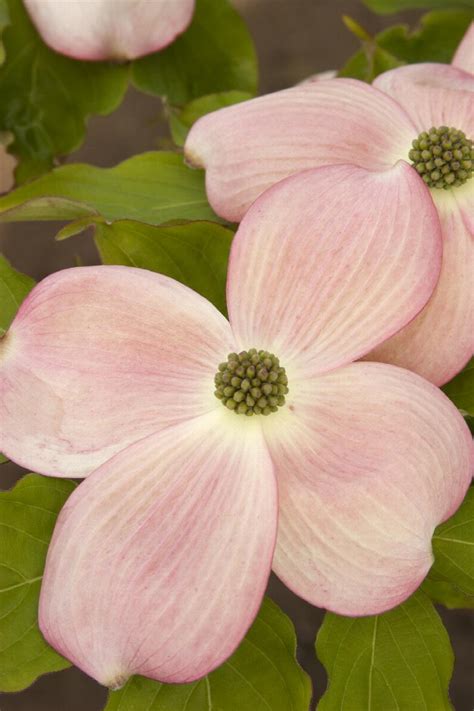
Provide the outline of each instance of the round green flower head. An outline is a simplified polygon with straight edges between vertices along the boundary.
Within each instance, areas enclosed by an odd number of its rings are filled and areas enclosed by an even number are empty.
[[[285,396],[288,392],[288,381],[284,367],[280,366],[279,359],[268,351],[252,349],[238,353],[230,353],[226,362],[220,364],[215,377],[216,390],[214,394],[228,408],[236,413],[251,416],[255,414],[268,415],[278,410],[285,402]]]
[[[441,188],[445,189],[462,185],[473,176],[474,158],[474,148],[473,141],[467,138],[463,132],[454,128],[443,126],[437,128],[432,128],[427,132],[422,132],[412,143],[413,148],[409,151],[409,157],[413,165],[425,182],[431,188]]]

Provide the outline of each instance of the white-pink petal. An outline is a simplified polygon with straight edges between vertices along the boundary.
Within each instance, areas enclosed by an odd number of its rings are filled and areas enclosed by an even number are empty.
[[[469,73],[474,74],[474,22],[471,23],[456,51],[452,61],[452,65]]]
[[[129,60],[154,52],[167,46],[188,27],[193,14],[196,0],[23,0],[32,19],[43,39],[51,48],[70,57],[83,60]]]
[[[431,539],[435,526],[453,514],[460,504],[469,485],[473,471],[473,444],[469,430],[454,406],[437,388],[412,373],[392,366],[370,363],[356,363],[315,379],[292,384],[287,411],[264,422],[264,431],[276,467],[279,490],[279,527],[273,569],[288,587],[311,603],[345,615],[366,615],[378,613],[400,604],[418,587],[432,564]]]
[[[234,239],[229,263],[227,297],[231,324],[239,348],[263,348],[274,353],[291,373],[302,369],[310,373],[323,372],[360,357],[412,320],[430,298],[438,278],[441,260],[441,237],[439,220],[428,189],[416,172],[403,161],[390,170],[378,173],[350,166],[333,166],[305,172],[281,182],[259,198],[245,216]]]
[[[186,156],[192,164],[206,168],[206,185],[210,203],[218,214],[232,221],[240,221],[251,203],[267,188],[282,179],[307,169],[324,165],[350,163],[372,170],[382,170],[391,167],[399,158],[407,155],[416,132],[406,113],[391,99],[363,82],[347,79],[333,79],[305,84],[223,109],[202,118],[191,129],[185,145]]]
[[[80,485],[61,512],[49,551],[40,599],[40,627],[49,644],[106,687],[117,688],[135,673],[165,682],[184,683],[200,678],[224,661],[239,644],[258,611],[268,579],[276,535],[277,511],[276,485],[272,463],[258,421],[238,417],[221,406],[218,411],[169,428],[135,444],[111,460]]]
[[[451,126],[465,132],[470,139],[474,136],[474,76],[452,66],[434,63],[421,63],[396,68],[378,76],[372,85],[394,98],[410,117],[416,127],[417,133],[413,138],[423,131],[429,131],[431,127]]]
[[[123,448],[169,424],[197,416],[221,406],[213,394],[213,380],[218,364],[235,346],[228,322],[207,300],[172,279],[144,270],[115,266],[72,268],[53,274],[40,283],[25,300],[7,334],[0,342],[0,451],[21,465],[47,475],[62,476],[85,476]]]
[[[470,209],[472,222],[472,195],[470,207],[457,201],[458,188],[448,192],[434,189],[433,194],[441,221],[443,236],[443,262],[439,281],[429,302],[413,322],[386,342],[367,355],[365,359],[392,363],[416,372],[437,385],[445,384],[460,371],[473,354],[474,350],[474,231],[467,214]]]

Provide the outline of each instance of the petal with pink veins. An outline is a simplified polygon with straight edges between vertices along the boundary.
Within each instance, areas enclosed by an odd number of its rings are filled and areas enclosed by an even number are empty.
[[[0,342],[0,451],[21,465],[47,475],[62,476],[85,476],[123,448],[169,424],[197,416],[221,406],[213,394],[213,379],[218,364],[235,346],[228,322],[208,301],[176,281],[148,271],[118,266],[101,266],[70,269],[49,276],[34,289],[23,303],[8,333]]]
[[[452,66],[434,63],[422,63],[399,67],[379,75],[372,85],[394,98],[404,108],[416,127],[416,133],[411,139],[417,138],[418,134],[431,128],[445,125],[464,131],[469,139],[474,137],[474,112],[473,108],[474,96],[474,76]]]
[[[276,534],[277,512],[276,482],[269,454],[257,419],[240,418],[221,407],[218,411],[163,430],[137,443],[115,456],[78,487],[60,514],[48,554],[40,601],[40,628],[49,643],[81,669],[107,687],[116,688],[124,684],[128,677],[137,673],[166,683],[185,683],[205,675],[229,657],[245,635],[259,609],[269,575]]]
[[[293,174],[318,166],[351,163],[372,170],[383,170],[391,167],[400,158],[408,154],[415,129],[406,114],[393,100],[362,82],[348,79],[335,79],[308,83],[220,110],[202,118],[191,129],[185,145],[186,156],[192,164],[206,168],[206,184],[209,201],[217,213],[232,221],[240,221],[251,203],[271,185]]]
[[[474,22],[471,23],[456,51],[452,61],[452,65],[469,73],[474,74]]]
[[[24,0],[26,8],[44,41],[53,49],[72,58],[83,60],[129,60],[154,52],[167,46],[188,27],[193,15],[195,0],[91,0]]]
[[[439,275],[441,260],[441,239],[439,219],[428,189],[414,170],[401,160],[395,167],[382,173],[371,172],[352,166],[333,166],[309,171],[289,178],[270,189],[256,201],[244,218],[234,239],[229,263],[227,297],[230,320],[239,348],[261,348],[276,354],[286,368],[291,384],[291,373],[302,368],[309,373],[323,372],[357,359],[400,329],[416,316],[432,294]]]
[[[367,355],[365,359],[392,363],[411,370],[438,385],[446,383],[460,371],[473,354],[474,348],[474,231],[465,212],[468,208],[458,204],[457,188],[450,191],[434,190],[433,194],[441,221],[443,236],[443,259],[440,279],[430,300],[414,321],[386,342]]]
[[[453,514],[459,506],[469,485],[473,471],[473,444],[469,430],[454,406],[437,388],[414,374],[392,366],[370,363],[356,363],[309,381],[293,383],[288,409],[264,421],[264,431],[276,469],[279,491],[279,526],[273,569],[290,589],[313,604],[345,615],[356,616],[380,613],[401,603],[419,586],[432,564],[431,539],[435,526]]]

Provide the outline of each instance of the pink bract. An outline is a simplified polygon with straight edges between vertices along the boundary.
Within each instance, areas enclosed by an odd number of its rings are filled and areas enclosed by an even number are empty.
[[[151,272],[118,266],[76,268],[49,276],[30,293],[0,346],[0,450],[12,459],[48,475],[89,476],[70,497],[60,515],[48,555],[40,602],[40,625],[44,636],[58,651],[103,684],[116,689],[135,673],[168,682],[187,682],[205,675],[227,658],[242,639],[257,612],[272,565],[285,584],[314,604],[348,615],[378,614],[405,599],[420,583],[432,564],[431,539],[435,526],[453,513],[462,501],[473,471],[472,438],[459,412],[439,390],[413,373],[386,364],[353,362],[406,325],[424,307],[438,280],[441,258],[441,227],[427,187],[415,172],[402,162],[380,173],[350,166],[335,166],[308,171],[279,183],[257,200],[244,219],[233,241],[227,284],[228,321],[202,297],[173,280]],[[214,373],[230,352],[254,347],[274,352],[286,369],[290,388],[285,405],[267,417],[238,415],[214,397]]]
[[[463,39],[458,47],[456,52],[452,61],[453,66],[457,67],[474,75],[474,22],[472,22],[469,27]]]
[[[351,79],[332,79],[305,84],[217,111],[200,119],[192,128],[186,141],[185,152],[191,164],[206,168],[206,183],[209,200],[218,214],[232,221],[239,221],[256,198],[272,185],[289,176],[316,166],[350,163],[371,171],[385,171],[401,160],[407,161],[412,142],[423,131],[444,125],[462,130],[470,138],[474,138],[474,77],[472,73],[474,30],[472,24],[455,56],[454,66],[438,64],[417,64],[399,68],[378,76],[373,86]],[[442,223],[444,258],[439,283],[432,299],[414,323],[370,354],[368,358],[405,367],[440,385],[451,379],[469,361],[474,349],[474,181],[470,179],[465,185],[447,190],[430,190]],[[349,214],[358,208],[358,186],[355,180],[346,205]],[[401,212],[414,210],[417,197],[408,195],[398,206]]]
[[[134,59],[166,47],[187,28],[193,15],[195,0],[85,0],[24,0],[25,6],[44,41],[53,49],[72,58],[83,60],[127,60]]]

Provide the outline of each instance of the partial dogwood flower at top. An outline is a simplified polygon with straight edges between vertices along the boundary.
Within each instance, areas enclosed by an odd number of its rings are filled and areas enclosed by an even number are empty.
[[[431,538],[435,526],[453,514],[463,499],[472,474],[472,438],[454,405],[434,386],[413,373],[382,363],[354,362],[406,325],[423,307],[437,283],[441,260],[440,224],[426,185],[406,163],[401,163],[378,174],[351,166],[331,166],[296,175],[267,191],[246,214],[233,241],[227,280],[228,320],[201,296],[174,280],[152,272],[119,266],[82,267],[51,274],[29,294],[0,345],[0,450],[17,463],[50,476],[89,477],[75,490],[60,514],[47,559],[40,601],[40,626],[47,640],[63,655],[103,684],[116,689],[131,675],[140,674],[166,682],[187,682],[203,676],[225,660],[241,641],[258,610],[271,568],[291,589],[314,604],[349,616],[377,613],[399,604],[417,588],[432,565]]]
[[[370,355],[372,359],[396,364],[414,371],[439,385],[451,379],[472,356],[474,343],[474,154],[473,150],[474,128],[474,23],[457,50],[452,66],[432,63],[400,67],[379,76],[371,86],[359,81],[342,78],[308,83],[220,110],[201,118],[190,131],[184,151],[192,164],[205,168],[208,199],[218,214],[232,221],[239,221],[255,198],[277,181],[311,167],[332,164],[351,163],[373,171],[385,171],[401,159],[407,161],[429,186],[442,224],[443,236],[443,266],[438,286],[429,303],[416,320]],[[359,198],[358,186],[355,181],[346,208],[353,211]],[[416,209],[413,196],[407,195],[406,202],[398,204],[401,211]]]
[[[131,60],[162,49],[172,43],[188,26],[191,21],[196,0],[23,0],[32,20],[46,44],[56,51],[73,58],[83,60]]]

